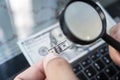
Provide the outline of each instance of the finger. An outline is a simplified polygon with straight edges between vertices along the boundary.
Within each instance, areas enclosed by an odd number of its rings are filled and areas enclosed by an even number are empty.
[[[14,80],[44,80],[45,76],[44,74],[43,63],[44,62],[40,61],[39,62],[35,64],[23,72],[17,76]]]
[[[58,55],[56,54],[58,53],[50,53],[45,57],[44,61],[44,65],[45,73],[47,77],[48,80],[78,80],[73,71],[72,70],[72,69],[69,63],[64,59]]]
[[[110,30],[110,35],[119,42],[120,42],[120,23],[116,24],[118,25],[113,26]]]
[[[113,48],[114,47],[109,46],[109,50],[111,59],[118,65],[120,65],[120,53]],[[110,35],[119,42],[120,42],[120,23],[114,26],[110,29]]]
[[[109,51],[110,53],[109,54],[111,58],[116,64],[120,66],[120,53],[116,51],[113,47],[109,46]]]

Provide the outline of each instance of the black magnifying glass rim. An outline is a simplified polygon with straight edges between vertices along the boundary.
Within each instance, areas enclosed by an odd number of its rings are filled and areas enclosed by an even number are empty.
[[[65,36],[71,41],[75,43],[84,45],[89,44],[97,40],[103,36],[106,32],[106,20],[105,15],[101,8],[93,1],[89,0],[72,0],[74,1],[70,1],[66,6],[62,12],[60,16],[60,20],[59,18],[60,22],[60,26]],[[102,26],[102,28],[101,32],[98,37],[97,37],[94,39],[89,41],[80,39],[78,38],[73,34],[72,33],[67,26],[67,24],[65,22],[65,17],[64,19],[65,12],[68,6],[73,3],[75,2],[79,2],[80,1],[86,3],[93,7],[97,12],[101,20],[102,24],[101,28]]]

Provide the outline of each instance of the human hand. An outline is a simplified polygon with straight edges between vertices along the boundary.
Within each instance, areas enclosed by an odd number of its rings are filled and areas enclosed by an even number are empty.
[[[110,56],[113,61],[118,65],[120,66],[120,53],[113,48],[114,47],[109,46]],[[118,25],[113,26],[110,30],[110,35],[119,42],[120,42],[120,23],[116,24]]]
[[[78,80],[74,73],[73,73],[72,69],[70,65],[66,60],[61,57],[56,53],[49,53],[44,59],[33,65],[29,68],[23,72],[18,75],[14,80]]]

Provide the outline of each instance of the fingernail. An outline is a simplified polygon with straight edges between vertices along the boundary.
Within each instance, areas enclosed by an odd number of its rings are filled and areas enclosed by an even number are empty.
[[[58,53],[51,52],[50,51],[47,56],[45,56],[44,61],[43,65],[44,63],[44,68],[46,68],[47,64],[52,60],[61,56],[58,55]]]

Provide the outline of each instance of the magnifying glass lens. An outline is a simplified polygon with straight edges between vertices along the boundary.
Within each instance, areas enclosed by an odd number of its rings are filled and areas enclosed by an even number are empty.
[[[102,24],[101,19],[99,15],[94,8],[90,5],[86,3],[78,1],[71,3],[66,9],[64,15],[65,22],[68,28],[72,34],[76,37],[81,40],[88,41],[90,41],[96,39],[100,34],[102,30]]]
[[[61,28],[63,32],[69,40],[73,41],[75,43],[79,44],[83,44],[83,45],[91,43],[95,41],[100,38],[102,38],[104,40],[118,51],[120,52],[120,43],[114,39],[106,33],[106,19],[104,13],[100,7],[93,1],[89,0],[72,0],[74,1],[70,1],[63,11],[60,18],[60,22]]]

